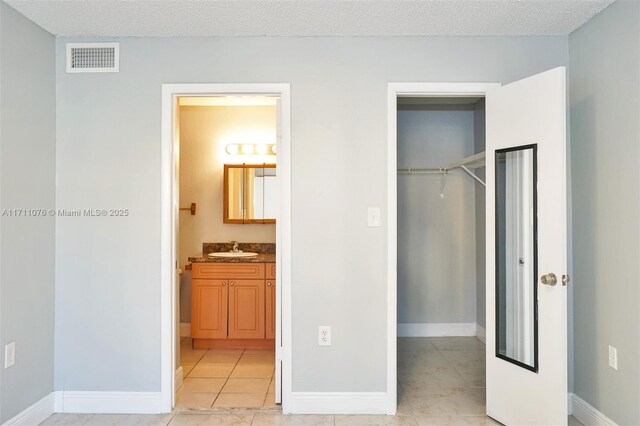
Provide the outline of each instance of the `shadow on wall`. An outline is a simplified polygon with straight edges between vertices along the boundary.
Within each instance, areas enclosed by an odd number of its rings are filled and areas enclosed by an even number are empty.
[[[599,200],[599,193],[596,189],[599,178],[597,163],[597,143],[579,143],[595,135],[596,112],[593,98],[585,98],[571,106],[571,116],[574,121],[576,116],[581,118],[579,123],[573,123],[572,129],[580,128],[580,133],[574,132],[571,139],[571,174],[572,220],[573,230],[590,230],[590,232],[573,233],[573,278],[571,288],[573,292],[572,316],[573,330],[569,330],[569,336],[573,336],[574,358],[572,375],[576,371],[584,372],[593,371],[588,387],[597,393],[603,392],[606,387],[601,386],[600,379],[602,372],[597,357],[601,345],[594,331],[601,320],[596,302],[599,297],[597,290],[598,273],[597,266],[598,230],[596,225],[602,221],[597,217]],[[581,385],[580,374],[574,376],[574,391],[587,398]],[[602,395],[597,395],[595,400],[602,401]],[[574,311],[573,306],[580,306]]]

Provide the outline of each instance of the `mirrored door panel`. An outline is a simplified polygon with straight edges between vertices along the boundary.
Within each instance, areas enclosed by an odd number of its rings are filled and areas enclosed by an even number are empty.
[[[224,223],[249,224],[260,224],[275,223],[276,209],[279,204],[278,198],[276,168],[275,164],[224,164],[224,214],[223,219]]]
[[[495,165],[496,185],[496,349],[496,356],[530,370],[537,371],[538,367],[537,342],[537,174],[537,148],[535,144],[496,151]]]

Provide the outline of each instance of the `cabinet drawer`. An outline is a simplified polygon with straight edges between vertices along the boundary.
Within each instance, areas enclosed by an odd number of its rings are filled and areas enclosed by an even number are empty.
[[[240,279],[265,278],[265,263],[193,263],[192,278],[213,278]]]
[[[266,279],[275,279],[276,277],[276,264],[274,263],[267,263],[265,264],[266,268]]]

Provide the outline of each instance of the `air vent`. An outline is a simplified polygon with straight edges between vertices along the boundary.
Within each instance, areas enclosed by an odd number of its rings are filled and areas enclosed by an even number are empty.
[[[100,73],[119,72],[119,43],[67,43],[67,73]]]

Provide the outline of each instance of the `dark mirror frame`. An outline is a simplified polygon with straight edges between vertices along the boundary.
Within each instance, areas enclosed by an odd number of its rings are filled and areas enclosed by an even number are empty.
[[[236,224],[275,224],[277,219],[237,219],[229,218],[229,190],[228,186],[229,180],[229,169],[244,169],[253,168],[255,169],[276,168],[276,164],[269,163],[261,164],[247,164],[243,163],[241,164],[224,164],[223,194],[223,223]]]
[[[538,176],[537,143],[495,150],[494,181],[495,179],[495,209],[494,216],[495,238],[495,290],[495,356],[501,359],[533,372],[537,373],[539,368],[538,349],[538,188]],[[533,219],[534,223],[533,236],[533,280],[534,286],[533,290],[534,304],[534,362],[532,366],[511,358],[505,355],[500,354],[499,349],[499,345],[500,341],[499,336],[500,331],[499,324],[500,291],[499,293],[500,277],[499,273],[501,265],[500,261],[499,232],[499,196],[500,192],[499,187],[499,173],[498,169],[499,165],[498,159],[499,155],[511,152],[528,150],[530,148],[533,152],[533,207],[534,215]]]

